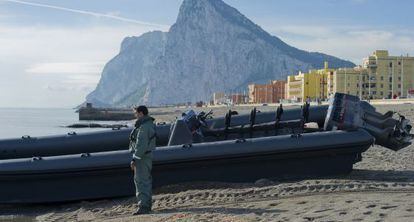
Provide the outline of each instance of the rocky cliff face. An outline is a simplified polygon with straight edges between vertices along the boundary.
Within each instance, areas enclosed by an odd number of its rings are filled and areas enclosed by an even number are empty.
[[[87,97],[87,101],[97,103],[114,106],[118,106],[143,103],[153,105],[171,104],[204,100],[208,102],[213,92],[221,91],[240,90],[245,88],[250,82],[263,82],[273,79],[285,79],[287,75],[313,68],[321,68],[324,61],[328,61],[332,67],[346,67],[355,66],[350,62],[341,60],[331,56],[319,53],[311,53],[297,49],[288,45],[276,37],[270,35],[235,9],[227,5],[221,0],[184,0],[176,22],[167,33],[155,32],[145,34],[139,37],[128,38],[122,43],[121,52],[105,66],[98,88]]]
[[[151,78],[151,72],[157,60],[164,52],[167,37],[167,33],[157,31],[144,34],[139,37],[128,37],[124,39],[121,45],[120,53],[108,62],[105,66],[100,80],[95,90],[87,96],[87,102],[92,102],[96,106],[106,107],[119,106],[124,106],[134,104],[148,97],[148,83]]]

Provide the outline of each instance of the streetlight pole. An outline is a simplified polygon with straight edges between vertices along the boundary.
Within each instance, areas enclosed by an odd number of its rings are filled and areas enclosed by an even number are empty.
[[[404,58],[402,54],[401,56],[401,97],[405,98],[404,97]]]
[[[395,81],[394,78],[395,64],[394,65],[392,60],[391,64],[392,68],[391,66],[392,76],[392,97],[394,100],[394,85]]]

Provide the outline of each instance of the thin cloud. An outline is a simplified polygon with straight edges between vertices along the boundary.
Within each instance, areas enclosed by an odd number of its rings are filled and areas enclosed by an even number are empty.
[[[105,62],[61,62],[57,63],[44,63],[36,64],[25,70],[25,71],[29,73],[40,74],[99,74],[102,70],[102,68],[105,64]]]
[[[396,28],[391,29],[370,27],[361,25],[348,25],[344,26],[332,25],[319,25],[306,24],[298,25],[270,24],[264,24],[264,29],[269,31],[274,35],[279,37],[288,44],[304,50],[311,51],[322,52],[345,59],[350,60],[356,64],[361,64],[363,58],[367,57],[374,51],[378,49],[387,49],[391,55],[399,55],[414,54],[414,31],[409,31]]]
[[[128,18],[123,17],[116,15],[112,13],[107,14],[94,12],[69,8],[58,6],[45,4],[29,2],[25,1],[15,0],[0,0],[0,1],[4,1],[14,3],[32,6],[46,8],[64,11],[93,16],[100,18],[106,18],[120,21],[125,22],[137,24],[141,25],[146,26],[161,28],[165,28],[167,26],[162,24],[150,23],[146,22]]]

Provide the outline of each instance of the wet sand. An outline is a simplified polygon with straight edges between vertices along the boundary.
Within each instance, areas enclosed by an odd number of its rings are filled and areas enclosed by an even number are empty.
[[[0,220],[21,221],[35,220],[42,221],[191,221],[414,221],[414,146],[412,145],[404,149],[396,152],[377,146],[371,148],[363,154],[363,160],[354,165],[354,171],[348,175],[324,178],[290,181],[278,181],[278,178],[265,178],[252,183],[191,183],[167,186],[154,190],[154,203],[153,214],[141,216],[130,216],[136,209],[135,198],[120,198],[108,200],[78,202],[56,205],[14,206],[0,206]],[[410,119],[414,121],[414,105],[404,104],[402,105],[377,105],[378,110],[382,112],[393,110],[400,112]],[[275,107],[262,107],[267,110]],[[245,108],[246,112],[251,108]]]

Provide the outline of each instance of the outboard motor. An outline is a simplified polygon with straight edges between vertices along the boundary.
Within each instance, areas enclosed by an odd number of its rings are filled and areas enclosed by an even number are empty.
[[[175,145],[187,144],[191,144],[194,142],[201,142],[203,137],[201,129],[204,125],[206,127],[207,125],[205,121],[212,115],[212,111],[207,113],[201,112],[197,115],[194,110],[190,110],[184,113],[183,113],[181,118],[176,120],[175,124],[172,127],[171,134],[169,139],[168,146]]]
[[[196,133],[200,133],[198,132],[197,132],[201,126],[201,123],[198,119],[198,117],[194,110],[190,110],[182,114],[182,120],[186,123],[188,128],[192,134]]]
[[[410,145],[413,138],[410,133],[412,126],[410,125],[410,121],[403,116],[398,114],[399,118],[397,119],[393,118],[395,112],[388,112],[385,114],[381,114],[376,112],[375,108],[365,101],[361,101],[358,97],[341,93],[337,93],[330,99],[330,103],[325,121],[324,130],[333,130],[337,129],[342,130],[348,130],[360,128],[364,129],[370,133],[370,134],[376,138],[375,143],[395,151],[399,150]]]

